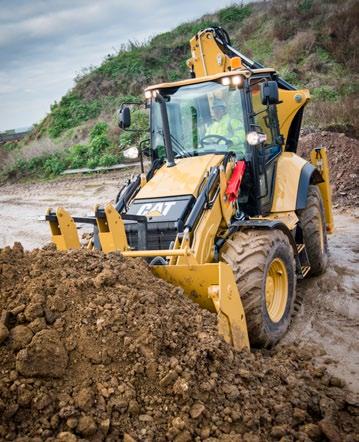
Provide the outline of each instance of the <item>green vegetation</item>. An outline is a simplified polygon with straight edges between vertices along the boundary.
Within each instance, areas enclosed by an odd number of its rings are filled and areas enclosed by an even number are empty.
[[[184,23],[171,31],[160,34],[145,43],[129,42],[121,47],[118,53],[107,56],[100,66],[87,68],[75,80],[75,87],[51,107],[51,112],[33,131],[31,135],[14,146],[10,144],[3,146],[7,156],[13,160],[12,173],[42,176],[54,176],[66,168],[91,167],[112,165],[121,159],[121,148],[137,144],[148,136],[145,130],[148,124],[145,112],[133,109],[133,124],[143,132],[119,132],[115,116],[116,110],[124,98],[143,100],[143,90],[146,85],[166,81],[173,81],[188,77],[186,61],[190,56],[189,39],[201,29],[211,26],[222,26],[228,31],[233,46],[248,56],[266,65],[275,67],[286,80],[298,87],[311,89],[312,99],[304,114],[304,125],[323,129],[338,128],[359,135],[358,113],[352,111],[354,103],[359,99],[357,65],[359,46],[358,34],[355,30],[359,17],[359,11],[354,0],[342,0],[339,5],[337,0],[273,0],[256,2],[248,5],[236,3],[213,14],[204,16],[196,21]],[[29,146],[32,153],[33,158],[29,159]],[[38,144],[43,147],[37,150]]]
[[[64,96],[59,103],[54,103],[51,107],[51,122],[48,129],[50,137],[56,138],[65,130],[77,126],[82,122],[98,116],[101,110],[101,105],[99,100],[86,101],[82,98],[73,93]]]
[[[218,21],[222,24],[227,24],[235,22],[238,24],[240,23],[251,14],[252,10],[252,9],[250,5],[243,6],[233,5],[229,7],[218,12]]]
[[[2,146],[5,151],[10,152],[14,151],[19,148],[19,143],[11,141],[12,142],[7,142],[2,145],[4,146]]]
[[[91,130],[88,144],[78,144],[58,152],[51,154],[46,154],[29,159],[31,160],[18,159],[13,166],[5,170],[3,174],[9,177],[16,176],[30,176],[34,174],[45,178],[57,176],[66,169],[71,168],[83,168],[81,167],[95,168],[99,166],[110,166],[119,162],[122,159],[121,150],[112,143],[108,137],[108,124],[104,122],[98,122]]]
[[[313,6],[313,0],[304,0],[300,2],[299,1],[298,7],[299,11],[303,13],[310,11]]]
[[[312,89],[312,97],[317,100],[325,101],[325,102],[329,101],[334,102],[338,99],[339,93],[338,95],[338,91],[331,87],[327,86],[324,86],[326,85],[315,88]]]

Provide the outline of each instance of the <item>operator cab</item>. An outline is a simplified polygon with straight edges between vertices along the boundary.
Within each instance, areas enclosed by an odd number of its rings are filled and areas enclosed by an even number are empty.
[[[178,88],[164,89],[160,91],[166,102],[171,141],[175,157],[182,157],[214,153],[235,152],[240,159],[245,157],[247,144],[245,138],[245,125],[243,95],[242,90],[235,86],[224,85],[220,82],[209,81],[201,83],[183,86]],[[163,124],[161,114],[160,104],[152,99],[151,104],[151,147],[155,158],[165,157],[165,150],[163,134]],[[236,77],[242,83],[241,76]]]
[[[263,214],[270,211],[274,190],[275,167],[276,159],[282,151],[283,138],[280,134],[276,107],[279,102],[275,71],[271,69],[259,69],[252,71],[235,71],[199,78],[171,83],[164,83],[148,88],[145,93],[147,106],[151,111],[150,121],[151,149],[152,160],[167,158],[164,120],[163,115],[163,104],[156,98],[160,96],[165,105],[170,143],[174,159],[200,155],[234,153],[237,160],[245,160],[248,166],[245,180],[239,203],[243,205],[243,210],[250,215]]]

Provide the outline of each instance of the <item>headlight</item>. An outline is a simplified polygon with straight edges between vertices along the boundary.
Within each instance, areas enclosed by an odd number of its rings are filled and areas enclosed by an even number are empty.
[[[261,134],[254,131],[248,133],[246,138],[249,145],[255,146],[264,142],[267,140],[267,136],[265,134]]]
[[[232,77],[232,84],[237,86],[241,84],[242,82],[242,77],[238,75],[239,76],[236,76]]]

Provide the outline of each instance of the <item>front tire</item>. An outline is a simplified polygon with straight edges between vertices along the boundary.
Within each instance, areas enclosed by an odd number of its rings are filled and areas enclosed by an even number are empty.
[[[321,194],[317,186],[313,185],[310,185],[308,191],[306,208],[298,211],[298,216],[303,235],[303,240],[305,245],[308,258],[311,269],[309,274],[313,276],[319,275],[325,272],[328,262],[328,245],[324,209]]]
[[[294,306],[296,282],[295,263],[293,249],[286,235],[280,231],[250,230],[242,232],[237,232],[224,244],[221,252],[222,260],[232,267],[235,277],[245,312],[250,343],[254,347],[270,347],[277,343],[286,332],[289,326]]]

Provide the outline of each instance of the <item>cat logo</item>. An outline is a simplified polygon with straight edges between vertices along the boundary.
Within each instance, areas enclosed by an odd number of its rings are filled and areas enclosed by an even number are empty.
[[[172,207],[177,203],[175,202],[158,202],[156,203],[146,203],[142,205],[139,209],[137,213],[137,215],[144,215],[148,217],[153,217],[166,216],[169,212],[171,208]]]

